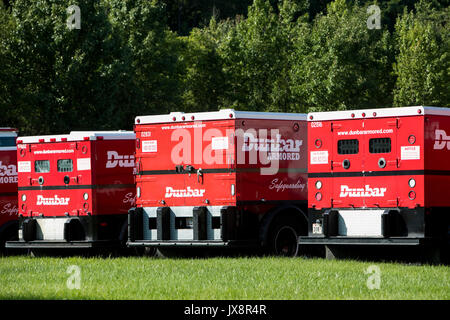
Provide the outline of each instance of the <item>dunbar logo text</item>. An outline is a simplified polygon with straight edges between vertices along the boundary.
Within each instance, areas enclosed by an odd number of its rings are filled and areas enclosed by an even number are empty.
[[[2,161],[0,161],[0,183],[17,183],[17,167],[14,165],[3,165]]]
[[[364,188],[350,188],[346,185],[341,185],[341,189],[340,196],[341,198],[350,197],[383,197],[385,192],[386,192],[387,188],[371,188],[368,184],[367,186],[366,184]]]
[[[70,200],[70,198],[58,197],[56,194],[55,196],[50,198],[46,198],[41,195],[38,195],[36,205],[68,205]]]
[[[118,166],[121,167],[134,167],[134,155],[119,155],[118,152],[114,151],[109,151],[108,150],[107,155],[108,160],[106,164],[106,168],[114,168]]]
[[[445,131],[437,129],[435,132],[435,143],[433,148],[437,150],[443,150],[441,149],[447,148],[447,150],[450,150],[450,136],[447,136]]]
[[[205,189],[193,189],[189,187],[186,188],[188,189],[174,189],[170,187],[166,187],[166,192],[165,196],[166,198],[177,197],[185,198],[192,197],[203,197],[204,193],[205,193]]]

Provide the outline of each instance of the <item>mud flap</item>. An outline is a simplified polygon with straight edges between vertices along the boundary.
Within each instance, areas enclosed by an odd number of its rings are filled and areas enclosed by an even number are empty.
[[[169,207],[161,207],[157,208],[157,239],[160,240],[170,240],[170,217],[171,213]]]
[[[193,210],[193,240],[207,240],[207,208],[205,207],[194,207]]]
[[[227,241],[231,240],[236,239],[236,207],[224,207],[220,209],[221,215],[221,237],[223,241]]]
[[[30,241],[36,240],[36,233],[37,223],[35,219],[25,219],[22,224],[22,234],[23,240],[27,242]]]
[[[143,209],[141,208],[131,208],[128,212],[128,240],[132,242],[136,240],[142,240],[143,238]]]
[[[85,234],[84,229],[79,219],[77,218],[69,218],[64,224],[64,228],[63,235],[64,233],[64,238],[67,242],[84,240],[85,238]]]

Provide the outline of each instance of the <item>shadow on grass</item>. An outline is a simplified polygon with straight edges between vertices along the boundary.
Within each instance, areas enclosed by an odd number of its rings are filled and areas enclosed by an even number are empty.
[[[248,248],[162,248],[158,249],[137,252],[128,250],[123,251],[99,249],[92,250],[80,249],[73,249],[69,250],[59,249],[46,249],[23,251],[18,254],[36,257],[51,257],[64,258],[71,257],[109,259],[114,259],[128,257],[142,257],[152,259],[190,259],[229,258],[258,258],[273,257],[265,253],[262,249]],[[396,263],[411,265],[437,264],[444,265],[448,265],[448,259],[438,262],[430,260],[423,248],[412,247],[378,246],[347,246],[338,248],[336,256],[337,260],[352,260],[377,263],[377,262]],[[301,252],[299,256],[291,259],[298,259],[300,263],[302,259],[316,259],[320,258],[325,259],[325,252],[322,247],[315,250],[308,250]]]

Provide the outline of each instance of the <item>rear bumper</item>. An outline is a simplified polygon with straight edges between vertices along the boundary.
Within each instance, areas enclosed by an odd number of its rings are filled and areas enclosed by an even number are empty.
[[[231,241],[211,241],[205,240],[201,241],[172,241],[174,240],[160,241],[137,240],[132,242],[127,242],[127,246],[132,247],[254,247],[258,245],[257,241],[237,241],[239,240]]]
[[[409,246],[417,246],[422,245],[428,242],[427,239],[419,238],[375,238],[333,237],[324,238],[314,237],[299,237],[298,241],[299,245],[360,245],[378,245]]]
[[[63,241],[54,241],[36,240],[27,242],[23,241],[10,241],[5,244],[6,248],[25,249],[71,249],[69,248],[76,249],[102,248],[117,247],[121,243],[118,241],[69,241],[71,242]]]

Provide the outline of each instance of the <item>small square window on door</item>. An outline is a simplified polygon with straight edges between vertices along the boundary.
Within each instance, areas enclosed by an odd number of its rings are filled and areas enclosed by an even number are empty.
[[[369,152],[372,153],[390,153],[391,151],[391,139],[389,138],[374,138],[369,140]]]
[[[35,172],[38,173],[46,173],[50,172],[50,164],[49,160],[36,160],[34,166],[35,164]]]
[[[346,139],[344,140],[338,140],[338,154],[344,155],[347,154],[357,154],[359,151],[359,140],[355,139]]]
[[[60,172],[72,172],[73,170],[73,163],[72,159],[61,159],[57,161],[57,171]]]

